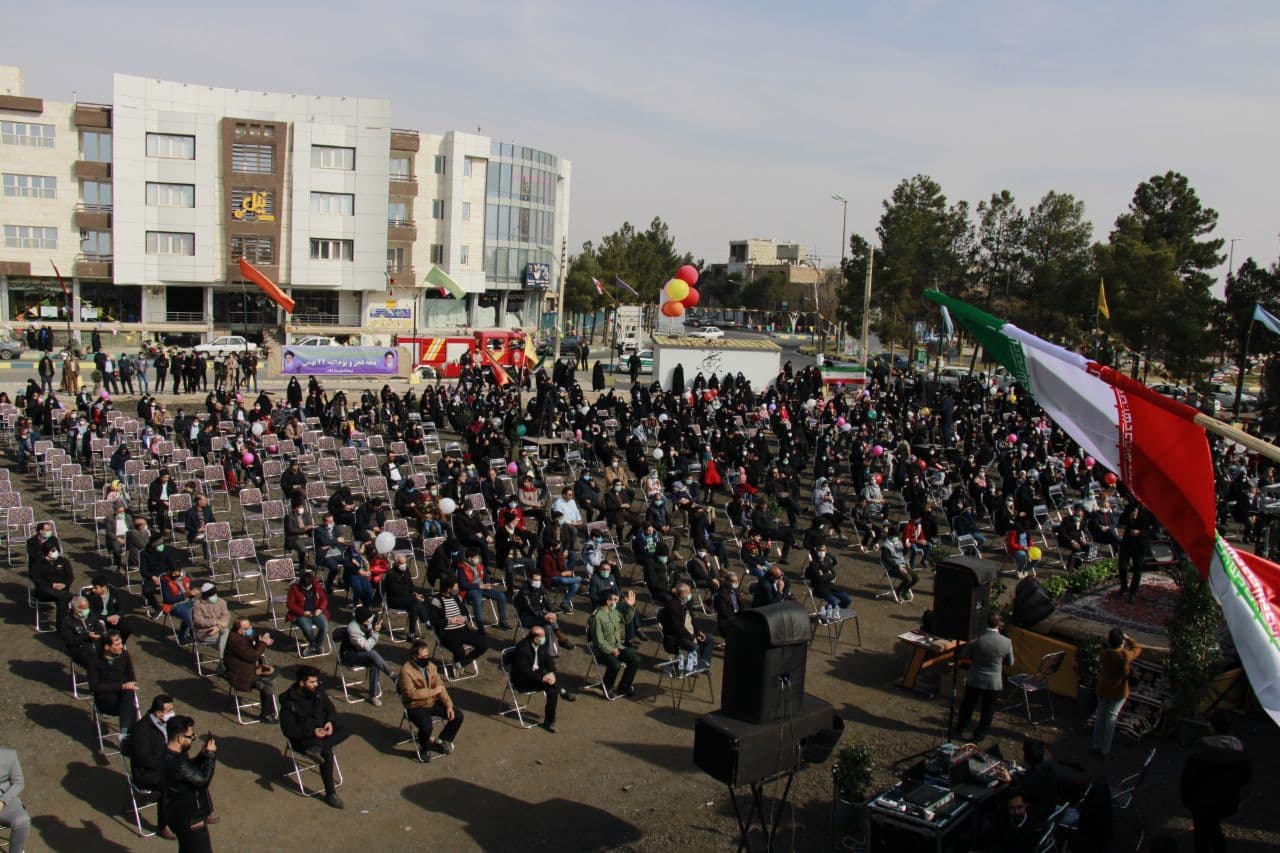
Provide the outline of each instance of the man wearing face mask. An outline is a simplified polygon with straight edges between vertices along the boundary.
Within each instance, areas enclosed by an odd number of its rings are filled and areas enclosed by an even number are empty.
[[[660,538],[670,536],[673,540],[671,548],[673,552],[679,548],[681,537],[674,525],[665,497],[661,494],[656,494],[650,501],[645,520],[652,525]]]
[[[515,596],[514,603],[521,623],[527,630],[536,625],[542,625],[548,634],[554,635],[555,641],[565,648],[572,650],[573,646],[559,626],[557,614],[550,596],[543,585],[543,576],[535,571],[530,577],[528,586],[518,591]],[[553,642],[549,647],[552,657],[559,653]]]
[[[151,795],[145,801],[159,800],[163,782],[163,768],[167,742],[166,723],[175,716],[174,698],[165,694],[157,694],[153,699],[148,713],[135,727],[131,736],[125,743],[125,751],[129,758],[132,780],[135,787]],[[158,806],[157,823],[161,837],[171,840],[177,838],[168,827],[163,802]]]
[[[407,627],[410,641],[421,639],[420,626],[425,623],[429,624],[429,614],[425,597],[416,590],[405,555],[401,554],[396,557],[383,581],[383,591],[388,607],[407,612]]]
[[[138,713],[137,688],[136,677],[132,661],[118,632],[108,631],[99,638],[98,651],[88,669],[88,682],[96,708],[102,714],[118,716],[121,734],[127,733],[132,727]]]
[[[56,603],[57,619],[61,618],[71,598],[74,581],[74,572],[68,560],[62,556],[57,540],[50,538],[43,545],[41,558],[32,568],[30,574],[36,598],[41,601],[52,601]]]
[[[432,624],[438,635],[440,644],[450,651],[458,668],[464,668],[487,651],[488,642],[485,635],[467,624],[464,601],[459,594],[459,583],[456,577],[446,575],[441,582],[440,592],[431,598]]]
[[[542,727],[551,734],[556,732],[556,715],[559,698],[572,702],[577,698],[573,694],[557,684],[555,658],[550,654],[546,629],[541,625],[535,624],[528,635],[517,644],[512,657],[510,673],[513,685],[517,691],[542,691],[546,701]]]
[[[89,618],[96,631],[118,630],[126,643],[132,633],[127,627],[115,592],[110,587],[105,576],[96,574],[91,580],[89,594],[86,596],[91,613]]]
[[[712,570],[709,562],[710,554],[705,548],[698,548],[686,563],[686,571],[696,586],[713,592],[719,588],[720,582]]]
[[[174,490],[167,470],[162,469],[156,480],[152,481],[148,491],[148,506],[155,521],[157,530],[164,532],[170,530],[170,522],[168,512],[168,501]]]
[[[695,626],[691,606],[693,599],[692,589],[688,583],[682,582],[676,586],[676,594],[664,609],[663,634],[663,646],[668,653],[675,654],[681,652],[691,653],[686,671],[691,672],[710,666],[711,656],[715,643]]]
[[[291,508],[284,520],[284,540],[285,550],[295,555],[299,570],[307,567],[307,535],[316,530],[316,525],[309,525],[304,522],[306,507],[300,503]],[[321,558],[318,550],[316,556],[317,561]]]
[[[282,731],[294,749],[305,753],[319,764],[325,791],[325,802],[333,808],[340,809],[344,806],[336,792],[333,750],[350,735],[350,729],[337,721],[334,705],[319,687],[320,672],[311,666],[304,665],[297,667],[295,683],[280,696],[280,723]]]
[[[179,851],[197,853],[212,850],[208,827],[212,813],[212,804],[208,791],[215,772],[217,743],[211,734],[205,735],[203,747],[194,760],[188,756],[196,738],[193,718],[176,714],[166,722],[167,742],[163,765],[163,783],[160,808],[164,810],[166,823],[179,840]]]
[[[181,623],[176,636],[179,643],[185,645],[193,641],[193,627],[192,612],[194,604],[192,599],[199,594],[192,588],[190,579],[180,566],[174,565],[167,574],[159,578],[162,603],[161,610],[178,618]],[[163,549],[165,543],[161,543],[156,547]]]
[[[498,610],[499,628],[503,630],[512,630],[507,620],[507,600],[504,592],[491,582],[485,564],[481,558],[481,554],[473,550],[468,552],[465,561],[459,566],[458,580],[472,608],[476,626],[484,626],[483,609],[483,600],[487,598],[494,601]]]
[[[828,553],[826,546],[822,545],[813,554],[805,570],[805,577],[809,584],[814,598],[823,600],[828,605],[841,608],[849,608],[853,597],[847,592],[836,587],[835,557]]]
[[[231,630],[231,618],[227,604],[218,594],[214,583],[205,582],[199,589],[199,598],[194,599],[192,607],[192,622],[197,642],[204,645],[217,646],[220,660],[224,656]]]
[[[593,612],[588,625],[588,633],[591,650],[597,662],[604,667],[603,686],[607,691],[612,692],[620,671],[622,675],[618,688],[623,696],[635,697],[633,683],[640,661],[638,652],[627,644],[625,626],[617,608],[619,600],[617,593],[609,592],[604,603]]]
[[[452,515],[453,526],[455,535],[464,549],[473,549],[479,552],[483,561],[486,566],[492,563],[492,554],[489,546],[493,540],[485,531],[480,519],[475,516],[475,511],[469,505],[461,504],[459,510]]]
[[[394,677],[391,668],[376,649],[382,622],[381,614],[376,615],[369,607],[361,605],[355,608],[352,620],[348,624],[338,653],[344,664],[354,667],[365,667],[368,674],[368,694],[370,704],[376,707],[382,706],[381,691],[381,674]]]
[[[112,516],[105,522],[104,537],[109,551],[112,555],[117,568],[123,570],[126,564],[126,556],[127,538],[130,531],[130,526],[126,508],[122,503],[117,503]]]
[[[26,546],[29,571],[34,569],[44,557],[46,544],[58,544],[58,539],[54,534],[53,525],[49,522],[42,522],[37,526],[33,535],[26,540]]]
[[[327,511],[322,518],[322,523],[313,529],[313,547],[317,572],[323,567],[328,573],[323,585],[327,594],[332,595],[335,581],[341,571],[343,548],[346,544],[345,538],[339,536],[333,513]]]
[[[265,664],[264,655],[273,644],[273,639],[268,632],[257,633],[247,618],[238,617],[226,645],[225,660],[226,678],[233,689],[239,692],[259,691],[260,721],[267,724],[276,722],[276,701],[273,683],[275,669]]]
[[[644,565],[644,575],[647,588],[654,603],[664,607],[670,603],[672,596],[673,578],[666,544],[659,544],[651,560]]]
[[[446,687],[430,659],[428,641],[415,639],[411,647],[408,663],[400,669],[397,688],[412,725],[417,727],[419,742],[424,748],[433,749],[445,755],[454,752],[454,742],[464,720],[463,712],[455,707]],[[433,717],[439,716],[446,722],[438,737],[432,737]]]
[[[88,599],[81,595],[74,595],[58,624],[58,633],[68,654],[74,662],[86,668],[91,667],[96,651],[96,645],[101,633],[91,619],[92,615]]]
[[[738,592],[738,576],[731,572],[726,575],[724,583],[722,583],[713,600],[713,604],[717,617],[718,632],[723,636],[727,625],[746,605],[744,601]]]

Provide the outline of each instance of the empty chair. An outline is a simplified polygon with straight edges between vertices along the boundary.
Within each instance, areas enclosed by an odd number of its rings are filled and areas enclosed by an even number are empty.
[[[1062,667],[1066,654],[1065,649],[1045,654],[1034,673],[1015,674],[1008,678],[1008,689],[1020,691],[1022,703],[1013,702],[1010,707],[1023,704],[1029,723],[1037,724],[1054,721],[1055,717],[1051,691],[1049,687],[1049,680]],[[1048,707],[1048,716],[1042,719],[1033,718],[1030,703],[1031,696],[1037,693],[1043,694]]]

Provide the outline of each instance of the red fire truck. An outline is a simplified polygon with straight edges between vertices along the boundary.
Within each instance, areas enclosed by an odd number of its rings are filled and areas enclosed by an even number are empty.
[[[435,334],[425,333],[416,338],[409,336],[398,336],[395,343],[413,346],[416,367],[426,366],[434,369],[438,378],[458,378],[460,369],[459,358],[469,352],[472,364],[485,364],[478,350],[483,347],[502,368],[517,370],[525,366],[527,337],[522,330],[492,329],[481,329],[468,334],[460,332]]]

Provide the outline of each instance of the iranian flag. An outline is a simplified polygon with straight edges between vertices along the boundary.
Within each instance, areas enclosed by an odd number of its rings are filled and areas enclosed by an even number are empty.
[[[823,383],[829,385],[842,385],[865,386],[866,380],[865,366],[858,364],[844,364],[825,361],[820,369]]]
[[[1130,378],[1041,339],[980,310],[935,291],[925,291],[925,298],[949,309],[954,318],[998,361],[1083,450],[1119,476],[1176,540],[1209,583],[1219,603],[1258,700],[1276,722],[1280,724],[1280,567],[1254,554],[1238,551],[1217,534],[1213,469],[1205,430],[1196,422],[1196,410],[1161,395]]]

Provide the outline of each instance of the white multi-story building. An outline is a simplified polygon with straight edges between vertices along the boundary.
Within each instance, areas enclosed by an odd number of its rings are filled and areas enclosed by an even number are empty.
[[[567,239],[570,163],[548,153],[467,133],[426,134],[393,128],[391,102],[385,99],[260,93],[115,74],[112,105],[54,103],[25,96],[20,70],[0,66],[0,168],[4,181],[0,259],[0,325],[11,330],[42,320],[61,332],[104,326],[126,334],[205,337],[226,332],[377,336],[466,325],[535,328],[543,311],[543,285],[557,282]],[[239,276],[239,258],[245,257],[294,297],[296,311],[286,316]],[[430,268],[438,266],[461,286],[461,300],[422,282]],[[53,268],[56,263],[72,295],[70,316]]]

